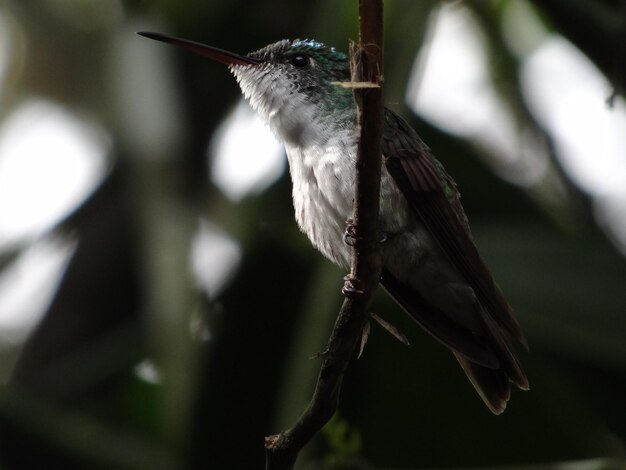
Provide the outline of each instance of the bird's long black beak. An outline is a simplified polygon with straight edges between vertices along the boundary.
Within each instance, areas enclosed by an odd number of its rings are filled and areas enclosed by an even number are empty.
[[[184,39],[153,32],[138,32],[139,35],[152,39],[175,45],[189,50],[202,56],[227,65],[260,65],[262,61],[252,57],[241,55],[203,44],[197,42]]]

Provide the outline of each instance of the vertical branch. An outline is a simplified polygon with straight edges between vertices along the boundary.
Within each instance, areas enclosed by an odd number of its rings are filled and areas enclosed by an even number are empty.
[[[354,355],[367,319],[367,308],[380,279],[381,267],[380,231],[378,227],[381,167],[381,144],[383,111],[382,94],[383,9],[382,0],[359,0],[360,44],[351,50],[352,84],[356,100],[359,138],[356,174],[354,209],[355,242],[350,272],[344,287],[345,299],[337,319],[326,350],[316,386],[311,402],[293,427],[277,435],[266,437],[266,470],[292,469],[300,451],[330,419],[336,411],[342,382],[350,360]]]
[[[359,0],[360,36],[360,44],[352,46],[351,61],[352,83],[366,85],[354,87],[354,93],[357,109],[357,120],[360,131],[357,155],[354,221],[356,232],[355,249],[353,253],[351,273],[359,282],[361,288],[369,297],[378,284],[381,267],[380,244],[380,232],[378,227],[380,191],[382,122],[383,116],[382,86],[383,48],[383,11],[382,0]]]

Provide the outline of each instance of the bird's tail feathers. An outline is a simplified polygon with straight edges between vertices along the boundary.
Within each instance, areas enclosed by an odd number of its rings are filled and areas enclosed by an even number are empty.
[[[426,301],[419,293],[398,280],[384,269],[381,279],[382,285],[409,315],[424,329],[452,351],[477,392],[491,411],[496,414],[503,413],[511,393],[511,382],[524,391],[529,389],[529,383],[513,348],[508,334],[489,314],[480,304],[476,304],[477,312],[484,326],[482,332],[473,332],[457,322],[451,317]]]

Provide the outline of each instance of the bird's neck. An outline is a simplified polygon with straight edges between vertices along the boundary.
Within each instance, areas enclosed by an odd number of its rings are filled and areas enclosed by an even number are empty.
[[[272,89],[269,85],[259,86],[259,78],[252,74],[242,74],[238,69],[232,68],[234,73],[245,96],[253,108],[268,125],[281,141],[288,145],[305,148],[313,146],[322,147],[337,134],[345,134],[346,129],[349,133],[356,129],[356,106],[351,92],[344,90],[318,90],[314,92],[306,93],[301,91],[293,93],[285,89]]]
[[[298,146],[303,148],[335,146],[337,139],[356,139],[356,113],[354,108],[333,109],[326,103],[318,103],[294,100],[285,103],[279,111],[269,116],[267,121],[272,129],[282,141],[291,146]]]

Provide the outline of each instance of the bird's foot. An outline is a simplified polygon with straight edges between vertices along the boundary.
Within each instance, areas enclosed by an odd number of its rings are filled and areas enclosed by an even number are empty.
[[[355,247],[357,237],[356,236],[356,226],[352,218],[347,218],[346,223],[343,239],[345,244],[351,247]]]
[[[343,237],[344,243],[350,247],[354,247],[358,238],[356,234],[356,225],[351,217],[346,220],[346,226]],[[382,232],[378,241],[382,244],[388,241],[393,235],[386,232]]]
[[[363,294],[364,291],[358,287],[360,284],[360,280],[355,277],[351,273],[344,276],[344,284],[342,288],[342,293],[345,297],[349,298],[353,298],[359,295]]]

